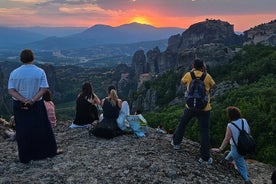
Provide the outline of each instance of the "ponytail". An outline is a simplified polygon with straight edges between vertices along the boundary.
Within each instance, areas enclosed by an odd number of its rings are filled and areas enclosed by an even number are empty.
[[[110,92],[110,101],[113,107],[114,106],[115,106],[118,100],[118,96],[116,90],[114,89],[113,88]]]

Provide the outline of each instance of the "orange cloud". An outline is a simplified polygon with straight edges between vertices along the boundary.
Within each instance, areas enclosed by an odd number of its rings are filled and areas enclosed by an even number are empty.
[[[7,16],[12,15],[32,15],[36,13],[36,11],[35,10],[31,10],[16,8],[0,8],[0,16],[1,14],[5,15],[9,15]]]
[[[110,16],[115,16],[119,14],[117,13],[121,11],[119,11],[107,10],[103,9],[97,5],[87,4],[83,4],[81,5],[76,6],[74,5],[65,5],[59,8],[59,11],[65,13],[72,14],[76,14],[76,15],[80,13],[82,14],[89,13],[93,13],[102,14]]]
[[[47,2],[47,0],[10,0],[8,1],[15,2],[28,3],[38,3]]]

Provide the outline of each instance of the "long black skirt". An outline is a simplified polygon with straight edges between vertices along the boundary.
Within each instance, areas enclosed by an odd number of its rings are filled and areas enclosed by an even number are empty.
[[[19,160],[23,163],[27,163],[32,160],[38,160],[46,158],[55,156],[57,153],[57,147],[55,137],[49,120],[47,114],[46,109],[44,105],[43,100],[34,103],[32,107],[25,107],[22,103],[18,101],[14,101],[13,106],[15,120],[16,126],[15,124],[16,132],[16,137],[18,148]]]
[[[110,139],[123,134],[123,131],[118,127],[117,123],[117,119],[113,119],[105,118],[103,120],[99,122],[93,130],[91,130],[91,134],[95,135],[94,136],[103,138]]]

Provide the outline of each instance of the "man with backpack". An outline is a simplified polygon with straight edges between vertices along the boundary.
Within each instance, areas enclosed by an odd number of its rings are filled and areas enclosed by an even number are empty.
[[[172,145],[175,150],[179,150],[185,131],[186,127],[192,118],[196,117],[199,123],[200,139],[200,153],[201,157],[199,160],[200,163],[212,164],[213,161],[210,155],[210,151],[209,149],[210,145],[209,138],[209,132],[210,112],[211,108],[210,103],[210,99],[209,90],[215,86],[215,83],[211,76],[207,73],[204,62],[199,59],[195,59],[193,63],[193,69],[189,72],[188,72],[182,77],[181,82],[187,86],[187,89],[185,93],[185,99],[186,103],[184,111],[180,121],[173,135],[173,138],[171,142]]]

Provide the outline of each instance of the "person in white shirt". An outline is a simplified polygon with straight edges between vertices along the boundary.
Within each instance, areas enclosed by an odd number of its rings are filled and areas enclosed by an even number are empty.
[[[244,128],[246,132],[250,133],[250,129],[248,124],[246,120],[245,119],[241,117],[241,112],[239,108],[233,106],[229,106],[228,108],[227,106],[227,114],[228,118],[230,121],[227,125],[225,136],[225,137],[219,148],[212,148],[212,151],[220,152],[225,149],[229,142],[230,143],[231,149],[231,150],[225,158],[228,161],[234,161],[235,164],[239,172],[243,178],[245,182],[245,183],[249,184],[252,183],[249,178],[245,161],[244,156],[240,155],[237,150],[237,148],[235,145],[234,140],[237,144],[238,141],[239,131],[233,124],[230,123],[232,122],[237,125],[241,130],[242,128],[242,121],[244,124]]]
[[[16,139],[18,147],[18,153],[20,162],[27,163],[33,160],[37,160],[55,156],[63,151],[57,149],[56,140],[43,102],[42,97],[45,92],[49,87],[46,75],[43,69],[40,68],[33,64],[34,60],[34,56],[32,50],[26,49],[20,53],[20,59],[23,64],[11,72],[8,83],[8,92],[11,96],[13,100],[13,111],[15,119]]]

